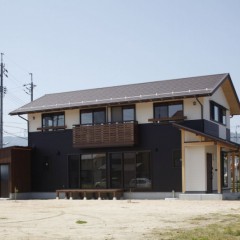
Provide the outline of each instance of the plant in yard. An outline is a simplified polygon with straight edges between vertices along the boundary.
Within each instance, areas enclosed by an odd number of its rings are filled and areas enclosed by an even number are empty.
[[[79,224],[86,224],[88,222],[81,220],[77,220],[76,223]]]

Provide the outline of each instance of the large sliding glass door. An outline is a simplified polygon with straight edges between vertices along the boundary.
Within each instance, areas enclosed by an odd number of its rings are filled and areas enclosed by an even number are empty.
[[[9,165],[7,164],[1,164],[0,167],[0,197],[4,198],[8,198],[9,196]]]
[[[127,153],[123,153],[124,163],[124,188],[128,188],[132,187],[131,184],[134,178],[135,180],[136,178],[136,153],[134,152],[125,152]]]
[[[81,188],[85,189],[92,188],[119,188],[130,189],[128,188],[146,189],[151,188],[152,184],[151,182],[150,159],[150,152],[116,152],[108,154],[109,158],[107,162],[107,154],[105,153],[86,154],[78,155],[73,155],[68,157],[69,188]]]
[[[105,188],[107,187],[106,174],[106,154],[102,154],[100,153],[98,154],[85,154],[81,155],[81,188],[85,189],[88,188]]]
[[[92,154],[72,155],[68,156],[68,172],[69,188],[106,188],[107,186],[106,175],[106,154],[98,153],[100,154]]]
[[[110,188],[123,188],[128,189],[130,188],[147,189],[151,188],[152,184],[151,182],[150,161],[150,152],[122,152],[118,153],[110,153]]]
[[[123,177],[123,173],[122,158],[122,154],[120,153],[111,153],[110,156],[110,187],[113,188],[122,188],[123,186],[123,180],[122,182]]]

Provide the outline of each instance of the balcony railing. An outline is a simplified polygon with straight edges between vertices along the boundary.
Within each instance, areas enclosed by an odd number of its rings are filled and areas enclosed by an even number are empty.
[[[168,117],[156,118],[148,119],[149,122],[158,123],[166,122],[175,121],[180,121],[188,119],[186,118],[188,117],[184,116],[179,115],[181,116]]]
[[[94,148],[103,147],[126,146],[132,146],[136,144],[138,140],[137,122],[133,121],[128,122],[108,123],[101,124],[91,125],[75,125],[73,129],[73,147],[80,148]]]

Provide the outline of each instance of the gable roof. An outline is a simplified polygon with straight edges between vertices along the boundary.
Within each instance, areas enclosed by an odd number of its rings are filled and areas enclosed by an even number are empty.
[[[172,123],[173,126],[181,130],[183,130],[196,134],[196,135],[204,137],[221,144],[226,146],[232,149],[232,150],[239,151],[240,147],[240,144],[217,137],[211,135],[197,130],[190,127],[184,126],[183,124],[179,123]]]
[[[106,105],[122,104],[138,102],[145,102],[155,100],[180,99],[190,97],[210,96],[227,80],[226,88],[233,95],[231,99],[234,103],[234,108],[232,109],[231,114],[240,114],[240,110],[239,101],[229,74],[225,73],[226,74],[220,74],[185,78],[169,80],[151,82],[118,86],[109,87],[92,89],[75,91],[50,94],[45,95],[11,112],[10,115],[19,115],[28,113],[52,111],[88,107],[96,107]],[[224,95],[229,95],[229,93]]]

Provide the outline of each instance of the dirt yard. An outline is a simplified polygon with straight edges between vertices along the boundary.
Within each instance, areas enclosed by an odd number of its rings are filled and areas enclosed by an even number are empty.
[[[240,201],[191,201],[169,200],[89,200],[27,200],[23,201],[5,200],[0,200],[0,233],[1,239],[28,239],[32,240],[41,239],[82,239],[86,240],[91,239],[111,240],[116,239],[169,239],[164,237],[164,233],[168,231],[178,231],[178,229],[184,229],[193,228],[200,225],[210,224],[222,220],[218,218],[223,215],[230,216],[236,214],[240,214]]]

